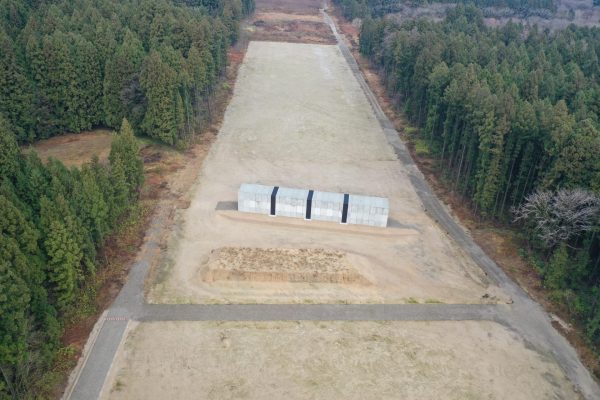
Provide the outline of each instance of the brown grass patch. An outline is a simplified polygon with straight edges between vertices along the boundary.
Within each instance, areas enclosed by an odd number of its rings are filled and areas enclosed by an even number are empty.
[[[303,14],[318,13],[323,4],[323,0],[256,0],[256,11],[258,12],[267,10],[272,11],[280,11],[288,13],[296,13]]]
[[[112,131],[105,129],[96,129],[98,130],[87,131],[79,133],[70,133],[42,140],[28,146],[23,147],[24,152],[36,151],[41,159],[45,162],[51,157],[59,160],[67,166],[80,166],[91,160],[94,155],[97,155],[101,161],[107,160],[110,150],[113,135]]]
[[[205,282],[222,281],[248,281],[271,282],[312,283],[327,283],[368,285],[372,284],[354,269],[347,260],[345,253],[337,251],[329,251],[322,249],[273,249],[224,247],[213,251],[207,264],[200,274]]]
[[[326,44],[336,44],[335,38],[328,25],[324,23],[321,15],[294,14],[277,12],[261,12],[254,15],[245,28],[252,40],[280,41],[284,42],[303,43]]]

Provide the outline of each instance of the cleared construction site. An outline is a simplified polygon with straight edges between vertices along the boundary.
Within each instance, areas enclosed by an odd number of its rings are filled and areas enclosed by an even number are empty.
[[[534,399],[577,399],[569,383],[553,360],[529,349],[515,334],[498,324],[487,322],[306,322],[192,322],[142,323],[134,327],[124,345],[109,380],[111,386],[105,388],[104,399],[282,399],[409,399],[432,400],[497,399],[529,400]]]
[[[436,213],[427,208],[436,200],[414,181],[419,171],[399,153],[390,136],[399,143],[396,131],[384,125],[368,89],[351,61],[326,13],[318,14],[319,1],[259,1],[259,17],[269,21],[269,9],[274,9],[278,21],[300,19],[328,27],[339,45],[266,41],[250,41],[220,130],[189,194],[190,206],[179,211],[162,247],[163,226],[152,227],[143,257],[138,260],[123,291],[97,329],[66,398],[139,399],[308,399],[592,399],[597,388],[570,345],[553,329],[544,311],[494,265],[454,221],[449,210],[436,203]],[[282,18],[287,6],[294,10]]]
[[[148,300],[153,303],[191,304],[263,303],[403,303],[508,304],[511,300],[453,241],[425,211],[401,163],[397,159],[356,80],[336,46],[266,42],[251,42],[221,131],[199,175],[189,208],[180,214],[179,230],[173,234],[167,250],[171,260],[150,287]],[[552,356],[535,351],[515,332],[492,321],[380,322],[289,321],[257,322],[152,322],[130,323],[102,393],[105,398],[165,398],[264,399],[268,398],[363,399],[398,398],[441,399],[490,398],[494,399],[579,398]],[[294,205],[285,198],[308,198],[308,190],[282,190],[284,200],[275,202],[278,185],[344,193],[367,193],[389,199],[389,218],[385,228],[338,223],[342,211],[329,221],[306,220],[306,202]],[[233,207],[219,207],[221,203],[236,204],[243,212]],[[250,189],[243,182],[262,182]],[[282,213],[272,218],[278,206]]]
[[[231,302],[312,303],[337,303],[341,302],[382,303],[429,302],[456,303],[505,302],[510,301],[438,226],[425,211],[361,89],[337,46],[270,42],[250,42],[220,133],[205,162],[191,197],[190,207],[179,215],[179,227],[172,237],[157,281],[149,287],[149,301],[159,303],[227,303]],[[306,281],[224,280],[205,279],[212,252],[225,247],[243,249],[304,249],[308,252],[324,249],[343,254],[349,267],[372,285],[324,284],[319,275],[329,273],[316,262],[303,271]],[[344,193],[357,194],[372,196],[386,201],[379,207],[386,210],[385,228],[377,227],[374,218],[366,225],[359,225],[348,214],[348,225],[341,225]],[[218,204],[239,201],[238,208],[246,204],[238,195],[241,184],[258,182],[264,201],[252,203],[264,214],[244,213],[235,209],[221,209]],[[277,196],[290,204],[278,206],[278,218],[269,218],[271,195],[275,186],[284,188]],[[309,222],[292,216],[305,217],[308,189],[314,189],[314,208]],[[286,194],[286,188],[304,188],[295,195],[305,202],[292,206],[292,192]],[[276,261],[283,269],[291,260],[284,252]],[[327,206],[319,207],[322,195],[323,201],[337,208],[327,215]]]

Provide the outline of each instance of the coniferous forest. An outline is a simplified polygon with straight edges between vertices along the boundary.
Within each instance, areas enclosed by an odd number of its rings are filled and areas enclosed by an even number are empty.
[[[523,251],[540,275],[555,301],[565,305],[581,323],[592,346],[600,345],[600,66],[600,29],[571,26],[567,29],[549,32],[510,23],[499,29],[484,26],[481,10],[474,6],[458,5],[440,22],[422,19],[397,23],[390,18],[364,19],[360,35],[360,50],[382,73],[388,93],[405,112],[411,123],[419,127],[419,142],[435,157],[449,187],[470,201],[473,210],[482,218],[510,223],[523,235],[526,245]]]
[[[253,0],[201,0],[191,1],[143,0],[28,0],[0,0],[0,316],[0,398],[39,398],[44,377],[56,359],[65,315],[77,305],[83,287],[97,271],[97,251],[137,200],[144,180],[143,167],[134,133],[147,136],[170,145],[181,145],[205,121],[211,118],[211,102],[214,89],[225,71],[228,47],[236,41],[241,18],[254,10]],[[113,140],[108,163],[102,163],[95,159],[80,168],[68,168],[56,159],[43,163],[34,152],[23,154],[18,145],[68,132],[78,132],[99,126],[113,128],[119,132]]]
[[[346,19],[362,18],[369,17],[375,18],[400,11],[403,5],[418,6],[427,6],[428,4],[443,3],[453,4],[456,3],[470,3],[482,8],[490,7],[503,8],[508,8],[517,11],[522,15],[539,14],[546,16],[557,10],[553,0],[471,0],[467,1],[447,0],[336,0],[334,1],[341,9],[342,13]]]

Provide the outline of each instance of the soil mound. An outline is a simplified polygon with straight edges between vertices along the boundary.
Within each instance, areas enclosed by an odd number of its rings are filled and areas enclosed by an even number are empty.
[[[248,248],[224,247],[212,251],[210,258],[205,268],[201,272],[202,278],[205,282],[224,281],[290,282],[288,283],[325,283],[371,285],[369,281],[352,267],[343,252],[320,249],[300,249]]]

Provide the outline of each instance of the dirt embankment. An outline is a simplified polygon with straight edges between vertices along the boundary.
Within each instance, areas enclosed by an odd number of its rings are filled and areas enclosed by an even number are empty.
[[[226,247],[212,251],[208,263],[201,271],[202,279],[207,282],[212,282],[222,280],[268,282],[332,283],[368,285],[372,283],[358,273],[350,264],[345,253],[337,251],[330,251],[322,249],[278,249],[244,248]]]
[[[322,6],[325,0],[256,0],[255,3],[257,12],[272,11],[277,11],[290,14],[317,14]]]

